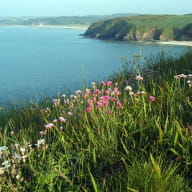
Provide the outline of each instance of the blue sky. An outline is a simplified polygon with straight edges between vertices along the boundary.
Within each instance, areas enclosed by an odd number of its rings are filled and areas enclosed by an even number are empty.
[[[60,16],[79,15],[102,14],[125,13],[131,13],[152,14],[181,14],[192,13],[192,0],[159,0],[161,1],[155,0],[0,0],[0,16]]]

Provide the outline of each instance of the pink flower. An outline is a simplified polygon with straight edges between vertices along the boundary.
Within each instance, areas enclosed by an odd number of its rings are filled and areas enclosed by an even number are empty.
[[[110,100],[110,96],[106,95],[108,96],[104,96],[102,97],[106,100]]]
[[[117,101],[117,103],[116,103],[118,108],[122,107],[122,106],[121,102]]]
[[[110,86],[114,83],[112,81],[108,81],[107,84],[107,86]]]
[[[100,83],[101,85],[105,85],[107,84],[103,81],[101,81]]]
[[[110,113],[111,115],[111,111],[109,110],[105,112],[105,113],[109,115]]]
[[[90,112],[91,111],[91,107],[87,107],[86,110],[86,112]]]
[[[116,97],[112,97],[111,100],[113,101],[117,101],[117,98]]]
[[[58,119],[62,122],[66,122],[68,120],[63,117],[59,117]]]
[[[67,114],[68,116],[72,116],[73,115],[72,112],[68,112]]]
[[[149,96],[148,100],[149,99],[151,101],[155,101],[155,97],[153,96]]]
[[[38,133],[42,136],[46,135],[46,132],[45,131],[41,131]]]
[[[49,123],[45,125],[44,124],[45,129],[49,129],[55,126],[53,123]]]
[[[53,123],[57,123],[57,119],[55,119],[54,118]]]
[[[76,95],[80,94],[81,92],[81,90],[77,90],[76,92],[75,90]]]
[[[112,90],[108,89],[105,91],[105,94],[109,95],[111,91]]]

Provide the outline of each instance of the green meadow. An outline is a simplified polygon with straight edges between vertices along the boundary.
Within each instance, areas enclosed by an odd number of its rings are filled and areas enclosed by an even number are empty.
[[[137,67],[131,72],[126,69],[132,63],[123,58],[124,64],[120,71],[110,76],[107,81],[93,82],[89,87],[85,87],[69,95],[64,93],[54,98],[46,97],[40,102],[18,107],[11,106],[6,109],[1,108],[0,115],[0,191],[5,192],[55,192],[59,191],[72,192],[170,192],[192,192],[192,63],[192,53],[189,52],[179,58],[167,57],[161,54],[151,58],[147,58],[145,68]],[[139,58],[135,58],[134,62],[138,62]]]

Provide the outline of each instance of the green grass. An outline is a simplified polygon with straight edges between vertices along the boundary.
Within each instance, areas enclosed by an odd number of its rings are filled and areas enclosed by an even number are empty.
[[[17,108],[11,108],[7,111],[2,110],[0,114],[0,146],[7,146],[0,149],[0,191],[5,192],[11,191],[38,192],[74,191],[97,192],[174,192],[192,192],[192,126],[191,122],[192,116],[192,87],[189,87],[191,76],[174,76],[183,73],[188,74],[192,73],[192,53],[188,53],[178,59],[166,58],[162,55],[149,59],[145,68],[131,72],[127,71],[127,62],[121,71],[111,76],[112,85],[95,83],[89,89],[80,91],[69,98],[61,97],[53,102],[48,98],[43,102]],[[136,75],[142,76],[144,80],[135,80]],[[133,90],[124,90],[129,85]],[[39,131],[44,131],[45,135],[40,135]]]
[[[138,16],[126,17],[122,17],[118,18],[99,21],[90,25],[89,29],[86,31],[85,36],[104,39],[110,39],[123,41],[124,40],[164,40],[191,40],[191,32],[185,27],[192,24],[192,15],[140,15]],[[186,37],[186,33],[190,33],[190,35]]]

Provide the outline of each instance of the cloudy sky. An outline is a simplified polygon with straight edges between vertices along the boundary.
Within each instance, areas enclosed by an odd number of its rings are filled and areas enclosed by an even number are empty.
[[[192,0],[160,0],[162,1],[154,0],[0,0],[0,16],[64,16],[77,15],[77,16],[81,15],[102,14],[125,13],[130,13],[151,14],[183,14],[192,13]]]

